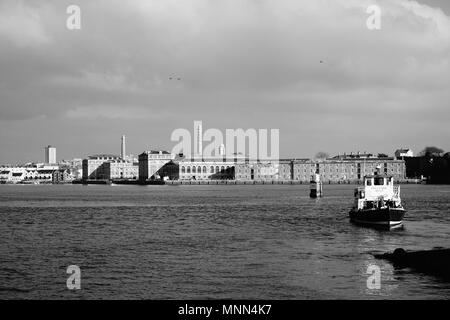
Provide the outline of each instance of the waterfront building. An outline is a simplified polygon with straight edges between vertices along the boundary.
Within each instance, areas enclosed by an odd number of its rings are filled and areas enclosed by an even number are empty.
[[[25,171],[25,174],[22,180],[27,181],[44,182],[48,182],[52,181],[53,173],[54,171],[59,170],[59,166],[58,165],[36,164],[35,165],[31,165],[24,167]]]
[[[414,157],[414,154],[412,150],[410,149],[399,149],[395,151],[395,158],[399,159],[403,159],[405,157]]]
[[[97,155],[91,156],[83,160],[82,164],[83,180],[108,180],[121,179],[136,180],[138,177],[139,168],[138,164],[124,160],[120,157],[115,155],[109,155],[106,154],[102,155]]]
[[[30,174],[34,176],[33,178],[30,176],[29,175],[28,180],[34,179],[35,180],[45,181],[49,182],[52,181],[54,169],[35,169],[37,170],[32,170],[28,171],[29,173]]]
[[[0,180],[5,183],[5,182],[10,183],[33,182],[52,182],[53,172],[59,168],[52,166],[34,165],[32,166],[26,166],[3,168],[1,169]]]
[[[78,180],[82,179],[82,159],[74,158],[76,159],[68,160],[63,160],[58,163],[60,169],[63,169],[68,170],[69,174],[73,180]]]
[[[280,160],[279,163],[279,180],[285,181],[294,180],[294,172],[293,163],[297,160],[292,160],[286,159],[284,160]]]
[[[242,162],[236,163],[235,168],[235,179],[244,181],[248,180],[267,181],[280,180],[280,161],[248,161],[243,163]],[[282,171],[284,172],[285,167],[284,166]]]
[[[110,161],[118,161],[122,159],[119,156],[106,154],[96,155],[90,156],[82,161],[83,180],[107,180],[107,175],[104,164]]]
[[[123,160],[113,160],[104,163],[103,169],[106,180],[123,179],[132,180],[137,180],[139,173],[139,167],[138,163],[134,163]]]
[[[4,183],[5,182],[10,180],[11,175],[11,171],[7,168],[2,167],[1,169],[0,167],[0,182]]]
[[[3,184],[9,181],[10,181],[11,177],[11,173],[8,169],[4,168],[1,168],[0,171],[0,183]]]
[[[10,171],[10,178],[8,182],[17,183],[23,181],[26,177],[27,172],[25,168],[12,167]]]
[[[156,177],[157,179],[168,180],[178,180],[179,178],[179,159],[175,158],[175,160],[172,160],[165,164],[163,166],[160,170],[158,170]]]
[[[75,159],[67,160],[62,160],[58,162],[58,165],[61,167],[73,168],[74,167],[82,167],[82,163],[83,159],[77,158],[73,158]]]
[[[45,163],[50,164],[56,164],[56,148],[49,145],[50,146],[45,147]]]
[[[44,170],[57,170],[60,168],[58,164],[51,164],[40,163],[36,164],[30,164],[23,167],[30,168],[34,168]]]
[[[152,150],[150,151],[146,151],[139,155],[138,159],[139,161],[139,180],[141,181],[165,179],[165,177],[175,179],[177,175],[173,172],[178,170],[174,169],[175,161],[175,155],[170,153],[166,151],[156,150]]]
[[[211,157],[207,158],[202,156],[190,156],[184,157],[178,161],[179,169],[179,180],[232,180],[236,179],[236,169],[238,164],[242,164],[249,163],[249,159],[241,153],[236,153],[226,156],[225,152],[223,144],[219,149],[219,157]]]
[[[186,158],[179,161],[179,180],[226,180],[235,179],[235,166],[237,162],[234,158],[232,161],[222,158],[209,158],[196,157],[192,158]]]
[[[73,180],[73,178],[68,169],[60,169],[58,170],[53,171],[52,176],[52,183],[56,184],[60,183],[69,182]]]
[[[380,165],[384,174],[392,175],[395,179],[400,180],[405,179],[405,161],[387,157],[366,157],[360,158],[351,156],[347,157],[338,156],[333,158],[320,161],[308,160],[295,160],[292,164],[292,171],[293,180],[308,182],[315,173],[320,174],[323,182],[350,182],[361,181],[365,175],[372,174],[376,169]]]
[[[361,154],[340,155],[329,159],[322,160],[302,159],[285,159],[278,161],[264,161],[237,163],[235,169],[235,180],[254,180],[265,181],[269,180],[288,181],[296,181],[304,183],[310,182],[312,176],[319,173],[323,182],[328,183],[353,182],[361,181],[365,175],[371,174],[375,171],[377,166],[381,166],[383,173],[391,175],[398,180],[405,179],[405,162],[391,157],[380,157],[365,153]]]

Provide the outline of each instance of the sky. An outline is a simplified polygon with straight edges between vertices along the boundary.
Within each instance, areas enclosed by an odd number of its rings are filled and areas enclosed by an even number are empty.
[[[56,145],[58,159],[83,158],[91,154],[120,152],[120,136],[126,134],[127,151],[136,155],[145,150],[171,150],[176,143],[169,139],[176,128],[185,128],[193,132],[193,121],[202,120],[204,129],[280,129],[280,157],[308,158],[323,150],[331,155],[361,151],[392,154],[399,148],[411,148],[417,153],[427,146],[437,146],[450,152],[450,1],[443,0],[175,0],[76,0],[0,0],[0,164],[44,161],[44,146]],[[81,8],[81,30],[70,30],[66,27],[67,7],[75,3]],[[369,30],[366,25],[368,7],[375,4],[381,8],[381,30]]]

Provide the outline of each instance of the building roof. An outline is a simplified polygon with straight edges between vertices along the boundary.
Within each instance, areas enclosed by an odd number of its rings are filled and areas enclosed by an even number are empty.
[[[361,153],[359,152],[354,154],[352,153],[348,154],[344,153],[345,154],[341,155],[340,154],[328,159],[328,160],[331,159],[333,160],[338,159],[374,159],[378,157],[370,153],[365,153],[367,152]]]
[[[138,166],[140,164],[138,163],[121,159],[113,159],[115,160],[111,160],[105,161],[105,165],[117,164],[124,165]]]
[[[40,174],[50,174],[54,172],[56,170],[41,169],[36,171]]]
[[[393,176],[394,175],[380,174],[370,174],[372,175],[367,175],[363,177],[365,178],[392,178]]]
[[[88,159],[92,159],[105,158],[121,158],[121,157],[117,155],[107,154],[98,154],[94,155],[88,156]]]
[[[394,152],[396,153],[406,153],[413,150],[409,149],[399,149]]]
[[[152,154],[161,154],[170,155],[170,152],[162,150],[149,150],[151,151],[146,151],[143,153]]]

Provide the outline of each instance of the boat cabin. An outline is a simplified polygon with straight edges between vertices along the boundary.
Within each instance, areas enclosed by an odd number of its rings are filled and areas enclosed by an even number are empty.
[[[364,186],[355,189],[355,208],[362,209],[373,208],[386,206],[397,207],[401,206],[400,193],[400,186],[394,186],[394,181],[393,176],[383,175],[377,172],[373,175],[364,176]]]

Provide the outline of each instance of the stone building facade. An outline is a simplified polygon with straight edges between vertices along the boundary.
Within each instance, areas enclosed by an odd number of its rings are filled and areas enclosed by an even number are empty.
[[[335,183],[344,182],[352,182],[361,181],[365,175],[372,174],[379,165],[383,173],[394,176],[395,180],[400,180],[405,179],[405,161],[392,158],[381,158],[373,157],[371,158],[340,158],[321,160],[301,159],[273,161],[255,161],[257,162],[246,161],[230,162],[206,160],[184,160],[179,163],[180,167],[180,179],[187,180],[224,179],[231,179],[241,181],[255,180],[258,181],[295,181],[308,183],[314,174],[320,173],[322,181]]]
[[[113,161],[109,161],[103,164],[103,169],[105,173],[105,178],[108,180],[124,179],[129,180],[137,180],[139,173],[139,167],[137,163],[134,163],[123,160],[115,160]]]
[[[236,162],[234,160],[230,160],[219,158],[215,159],[195,158],[191,158],[187,159],[183,159],[178,162],[179,168],[179,180],[235,180],[235,166]]]
[[[146,151],[139,155],[139,180],[143,182],[149,180],[158,180],[163,179],[167,176],[173,176],[173,170],[171,164],[175,160],[175,155],[170,153],[166,151],[157,151],[153,150],[151,151]]]
[[[369,158],[365,159],[329,159],[321,161],[303,160],[292,162],[292,176],[294,180],[306,182],[310,180],[312,175],[319,173],[323,182],[342,182],[361,181],[365,175],[373,174],[376,170],[377,166],[381,166],[381,171],[386,174],[391,175],[397,180],[405,179],[405,162],[402,160],[398,160],[391,158]]]
[[[133,163],[122,159],[121,157],[113,155],[95,155],[83,160],[82,164],[83,172],[83,180],[102,180],[125,179],[134,180],[132,179],[137,179],[138,175],[139,167],[137,163]]]

